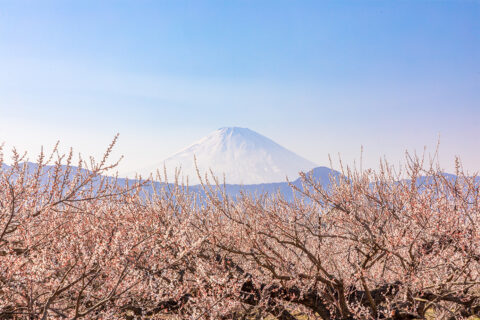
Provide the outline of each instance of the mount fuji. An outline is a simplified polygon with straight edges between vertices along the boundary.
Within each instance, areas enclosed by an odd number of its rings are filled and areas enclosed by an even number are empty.
[[[284,182],[287,176],[294,179],[298,177],[299,171],[307,171],[315,168],[316,164],[279,145],[270,139],[250,129],[237,127],[225,127],[215,131],[188,147],[173,155],[154,167],[162,172],[162,168],[165,166],[169,180],[173,178],[176,167],[181,169],[180,178],[187,178],[191,185],[199,183],[194,159],[202,177],[211,170],[222,182],[224,174],[227,184],[252,184]]]

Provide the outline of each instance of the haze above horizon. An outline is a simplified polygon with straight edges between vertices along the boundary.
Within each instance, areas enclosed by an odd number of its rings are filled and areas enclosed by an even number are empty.
[[[364,167],[376,167],[382,155],[394,163],[401,162],[405,150],[422,152],[425,145],[432,154],[440,136],[440,161],[447,171],[453,171],[453,156],[459,155],[468,171],[480,171],[480,152],[478,146],[480,107],[480,1],[474,1],[272,1],[114,1],[0,1],[0,142],[29,151],[33,160],[42,146],[52,147],[58,139],[65,149],[71,146],[83,154],[100,156],[116,132],[122,134],[113,156],[126,155],[119,169],[121,175],[157,163],[221,127],[238,126],[252,129],[319,165],[328,165],[328,155],[340,153],[344,162],[349,165],[360,156],[360,148],[364,145]]]

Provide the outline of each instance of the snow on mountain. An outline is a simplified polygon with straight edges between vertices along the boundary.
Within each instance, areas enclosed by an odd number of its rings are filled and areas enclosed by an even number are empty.
[[[253,184],[277,182],[284,182],[287,176],[293,180],[297,178],[299,171],[306,171],[316,167],[315,163],[307,160],[288,150],[266,137],[247,128],[231,127],[225,127],[217,130],[192,145],[168,158],[156,166],[154,170],[158,168],[163,173],[164,164],[170,181],[174,175],[175,168],[181,168],[181,174],[185,179],[188,175],[189,184],[195,184],[199,183],[195,167],[194,157],[196,157],[197,164],[202,177],[211,169],[222,182],[224,173],[228,184]]]

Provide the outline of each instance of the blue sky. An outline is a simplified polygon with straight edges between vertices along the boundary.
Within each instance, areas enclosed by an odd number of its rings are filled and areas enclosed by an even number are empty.
[[[328,165],[328,154],[340,154],[347,164],[358,158],[363,144],[365,165],[375,167],[383,154],[395,164],[402,160],[405,150],[434,150],[440,135],[440,162],[448,171],[453,167],[453,155],[460,155],[466,168],[473,171],[479,170],[480,100],[480,1],[362,1],[247,1],[0,1],[0,140],[35,154],[41,145],[52,146],[59,138],[65,147],[71,146],[87,155],[99,155],[116,132],[122,134],[115,155],[126,155],[119,172],[126,173],[156,163],[219,127],[236,125],[258,131],[319,165]]]

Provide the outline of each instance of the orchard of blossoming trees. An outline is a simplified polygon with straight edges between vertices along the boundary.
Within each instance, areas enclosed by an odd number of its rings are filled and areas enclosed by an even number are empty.
[[[188,188],[177,184],[166,184],[153,192],[145,193],[147,183],[121,184],[103,174],[113,166],[107,163],[112,144],[101,161],[81,161],[72,165],[72,154],[61,156],[54,152],[51,157],[40,155],[35,166],[25,164],[22,156],[13,151],[12,165],[3,165],[0,175],[0,319],[228,319],[420,319],[428,317],[451,319],[468,318],[480,314],[480,234],[477,228],[480,221],[480,192],[476,178],[466,176],[458,167],[456,179],[445,175],[420,159],[407,157],[405,172],[397,174],[385,163],[378,172],[344,169],[342,178],[334,180],[327,191],[309,176],[303,175],[304,187],[297,190],[294,202],[282,199],[282,195],[230,198],[215,184],[205,181],[203,194],[189,192]]]

